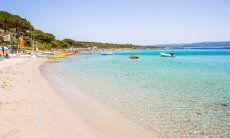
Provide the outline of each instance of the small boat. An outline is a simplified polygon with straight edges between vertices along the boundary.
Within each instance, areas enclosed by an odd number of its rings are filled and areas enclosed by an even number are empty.
[[[54,55],[54,53],[49,51],[45,51],[40,54],[42,55]]]
[[[107,53],[103,53],[100,55],[114,55],[114,53],[110,52],[105,52]]]
[[[171,57],[171,58],[175,57],[175,54],[173,53],[169,53],[169,54],[161,52],[160,51],[160,55],[163,57]]]
[[[135,55],[131,55],[130,58],[131,59],[139,59],[139,57]]]
[[[14,58],[31,58],[32,55],[28,54],[16,54],[14,55],[10,55]]]

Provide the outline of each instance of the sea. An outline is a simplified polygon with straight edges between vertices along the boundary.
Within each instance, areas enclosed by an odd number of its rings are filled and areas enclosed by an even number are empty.
[[[128,50],[114,51],[114,55],[110,55],[104,56],[99,53],[84,53],[54,62],[45,64],[43,69],[48,70],[75,88],[78,94],[68,93],[68,87],[65,94],[73,98],[83,94],[94,101],[112,109],[124,117],[134,122],[151,133],[157,133],[163,136],[168,136],[172,135],[176,137],[186,136],[201,137],[230,137],[230,49],[173,49],[171,50]],[[161,57],[159,53],[163,51],[167,53],[176,53],[174,58]],[[140,59],[129,59],[130,55],[138,55]]]

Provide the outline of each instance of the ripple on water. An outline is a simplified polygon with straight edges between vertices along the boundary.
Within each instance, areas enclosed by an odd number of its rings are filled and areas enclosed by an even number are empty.
[[[205,54],[198,50],[198,54],[191,53],[183,54],[183,51],[179,51],[180,56],[173,59],[162,58],[153,52],[154,56],[150,56],[151,50],[146,56],[144,53],[138,61],[130,61],[127,55],[123,53],[110,57],[103,57],[96,55],[79,56],[66,59],[66,62],[58,62],[52,65],[56,72],[65,70],[64,79],[86,93],[92,98],[101,103],[111,107],[124,116],[138,123],[152,132],[166,137],[170,136],[179,137],[183,136],[196,137],[206,136],[217,137],[230,137],[230,111],[229,107],[230,103],[230,56],[229,51],[222,55],[210,56],[210,53]],[[214,53],[218,54],[218,50]]]

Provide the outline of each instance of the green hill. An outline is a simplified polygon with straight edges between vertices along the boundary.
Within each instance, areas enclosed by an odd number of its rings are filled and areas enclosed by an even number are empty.
[[[25,37],[25,43],[26,47],[31,48],[33,44],[35,44],[42,50],[54,48],[61,49],[70,48],[68,47],[85,48],[95,46],[102,49],[116,49],[127,48],[131,49],[144,48],[148,48],[143,46],[138,45],[126,44],[116,44],[108,43],[90,42],[74,41],[76,40],[68,39],[60,40],[56,39],[55,35],[54,35],[50,33],[46,33],[34,27],[28,20],[17,15],[14,15],[4,11],[0,11],[0,44],[3,45],[17,45],[19,36],[24,35]],[[11,34],[11,42],[3,42],[3,36],[7,34]]]

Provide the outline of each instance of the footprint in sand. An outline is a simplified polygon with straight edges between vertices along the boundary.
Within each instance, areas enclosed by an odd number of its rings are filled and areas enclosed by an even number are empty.
[[[8,134],[9,135],[16,134],[20,132],[20,130],[11,130],[13,131],[9,131]]]
[[[7,85],[6,81],[5,83],[4,81],[1,86],[1,88],[2,88],[9,91],[11,90],[9,88],[13,86],[11,85]]]

